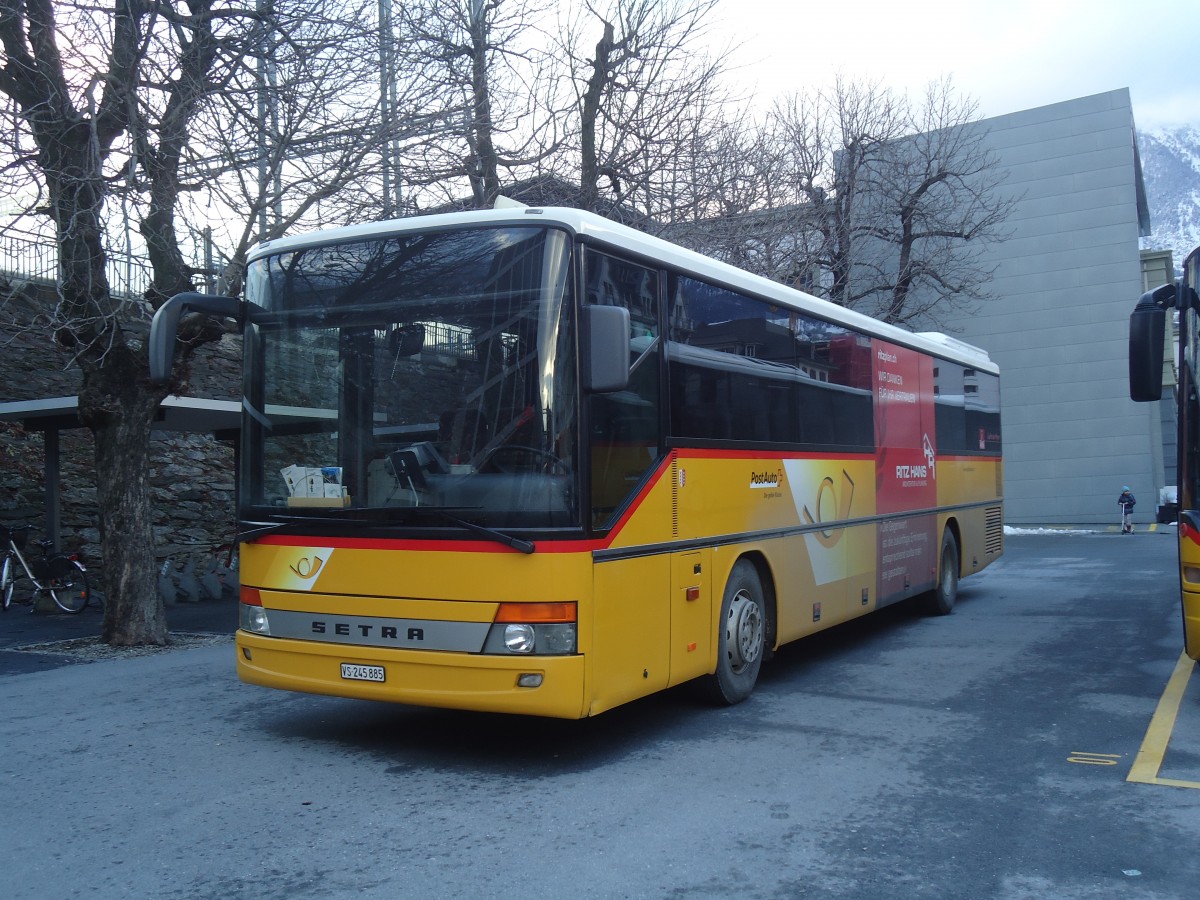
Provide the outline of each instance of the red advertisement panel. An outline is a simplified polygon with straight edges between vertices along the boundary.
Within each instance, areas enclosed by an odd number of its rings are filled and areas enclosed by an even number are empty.
[[[934,509],[936,505],[936,444],[933,384],[933,360],[910,349],[875,340],[872,348],[874,413],[876,445],[876,510],[881,514]],[[879,571],[878,598],[880,603],[933,586],[936,568],[935,515],[901,516],[879,526]]]

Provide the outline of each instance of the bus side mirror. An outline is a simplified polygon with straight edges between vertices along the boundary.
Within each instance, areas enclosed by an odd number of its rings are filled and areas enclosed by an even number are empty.
[[[1175,306],[1176,288],[1174,284],[1167,284],[1143,294],[1130,317],[1129,340],[1129,379],[1131,399],[1137,402],[1158,401],[1161,397],[1167,308]]]
[[[216,295],[207,295],[196,292],[185,292],[172,296],[156,311],[151,323],[148,347],[150,378],[152,382],[161,384],[169,378],[172,366],[179,321],[185,311],[198,312],[229,318],[239,318],[241,311],[241,301],[235,298]]]
[[[624,390],[629,382],[629,354],[630,320],[629,311],[623,307],[590,305],[582,307],[581,314],[582,345],[585,353],[581,373],[585,392],[606,393]]]

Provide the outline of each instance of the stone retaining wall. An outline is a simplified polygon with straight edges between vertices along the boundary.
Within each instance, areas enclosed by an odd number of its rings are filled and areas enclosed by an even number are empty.
[[[181,570],[191,558],[199,569],[212,558],[211,548],[232,541],[235,530],[233,448],[204,433],[161,433],[152,443],[151,491],[157,555]],[[0,280],[0,402],[77,395],[81,376],[68,355],[56,346],[48,328],[37,323],[37,315],[54,302],[52,286],[33,283],[7,284]],[[62,549],[79,553],[96,577],[95,586],[100,588],[103,563],[100,547],[92,437],[85,428],[60,431],[61,474],[60,479],[61,541]],[[44,433],[26,431],[11,423],[0,423],[0,519],[6,523],[29,522],[45,527]],[[241,338],[227,334],[220,343],[203,349],[194,365],[188,396],[229,400],[239,396]]]

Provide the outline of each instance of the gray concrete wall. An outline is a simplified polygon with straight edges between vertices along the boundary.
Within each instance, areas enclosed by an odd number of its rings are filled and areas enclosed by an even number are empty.
[[[1138,497],[1137,520],[1152,521],[1162,476],[1160,411],[1156,404],[1135,404],[1128,398],[1127,322],[1142,286],[1139,246],[1140,167],[1136,157],[1133,113],[1128,91],[1124,89],[986,120],[989,144],[1011,175],[1007,186],[1017,200],[1010,238],[988,254],[997,268],[993,288],[999,299],[946,323],[962,338],[986,349],[1002,368],[1006,520],[1014,524],[1114,524],[1118,521],[1117,494],[1128,484]]]

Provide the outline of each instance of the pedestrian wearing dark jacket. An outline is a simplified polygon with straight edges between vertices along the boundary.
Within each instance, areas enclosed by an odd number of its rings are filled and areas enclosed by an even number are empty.
[[[1133,534],[1133,526],[1131,516],[1133,509],[1136,504],[1136,500],[1129,487],[1125,486],[1119,496],[1118,500],[1122,513],[1122,520],[1121,527],[1124,534]]]

